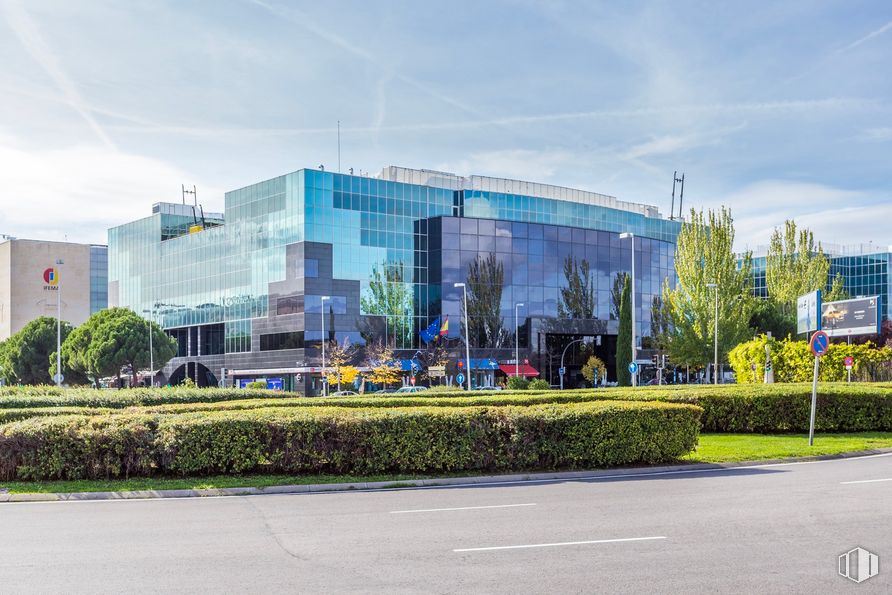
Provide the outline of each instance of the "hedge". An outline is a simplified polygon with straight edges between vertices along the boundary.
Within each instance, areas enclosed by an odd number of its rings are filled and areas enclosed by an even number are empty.
[[[662,403],[613,402],[519,407],[427,407],[360,409],[337,408],[270,408],[262,410],[170,415],[136,413],[94,416],[57,416],[27,419],[0,426],[0,479],[73,479],[142,476],[161,474],[278,473],[320,473],[355,474],[487,470],[494,471],[594,467],[672,461],[696,446],[701,409],[693,406]]]
[[[123,408],[135,406],[172,403],[208,403],[252,399],[269,399],[284,393],[274,391],[250,389],[182,388],[136,388],[119,390],[80,388],[71,389],[40,386],[36,387],[10,387],[0,388],[0,409],[50,407],[90,407]]]

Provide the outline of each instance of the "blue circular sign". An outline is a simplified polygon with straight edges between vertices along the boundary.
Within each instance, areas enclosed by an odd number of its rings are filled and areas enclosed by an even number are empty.
[[[631,374],[635,374],[637,372],[638,366],[636,362],[630,362],[628,366],[628,369]]]
[[[456,380],[459,385],[463,384],[465,379],[464,375],[462,373],[458,373],[456,376]]]
[[[829,347],[829,337],[825,331],[817,331],[812,336],[810,343],[811,350],[815,356],[820,357],[826,353]]]

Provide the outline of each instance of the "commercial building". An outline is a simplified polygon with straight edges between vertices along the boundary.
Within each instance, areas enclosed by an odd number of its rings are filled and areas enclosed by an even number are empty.
[[[830,262],[830,268],[828,276],[828,284],[840,273],[844,279],[846,292],[852,297],[877,295],[881,297],[880,303],[884,320],[892,319],[892,305],[889,301],[892,290],[892,246],[881,247],[870,244],[844,245],[822,244],[823,249]],[[767,248],[761,247],[754,251],[753,262],[754,294],[759,297],[767,297],[766,270]]]
[[[503,370],[514,370],[515,327],[523,372],[558,384],[558,368],[565,349],[569,383],[580,368],[577,339],[606,362],[612,379],[617,327],[610,293],[617,273],[631,271],[632,240],[619,238],[621,233],[634,233],[636,318],[639,337],[650,334],[650,305],[666,280],[674,284],[674,249],[681,223],[662,218],[656,207],[626,202],[592,192],[521,181],[389,167],[375,178],[304,169],[226,193],[224,214],[204,215],[192,205],[156,203],[150,216],[109,230],[109,301],[155,319],[179,342],[179,354],[162,372],[173,384],[188,376],[200,384],[233,383],[258,378],[309,394],[319,394],[322,339],[359,343],[385,340],[396,348],[407,369],[414,357],[423,368],[429,348],[421,332],[442,329],[452,372],[459,359],[477,384],[491,382]],[[574,272],[588,269],[595,303],[589,316],[563,312],[561,289],[569,287],[565,267]],[[466,283],[471,321],[471,362],[463,362],[462,291],[455,283]]]
[[[0,341],[8,338],[38,316],[56,316],[59,305],[58,297],[61,289],[61,318],[76,326],[82,323],[93,313],[107,306],[107,246],[10,238],[0,241]]]

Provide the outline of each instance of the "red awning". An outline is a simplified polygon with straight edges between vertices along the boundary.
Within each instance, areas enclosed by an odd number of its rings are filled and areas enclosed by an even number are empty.
[[[519,364],[519,366],[515,366],[515,364],[500,364],[500,370],[508,376],[515,376],[515,371],[517,370],[519,376],[524,377],[534,377],[539,376],[539,372],[528,364]]]

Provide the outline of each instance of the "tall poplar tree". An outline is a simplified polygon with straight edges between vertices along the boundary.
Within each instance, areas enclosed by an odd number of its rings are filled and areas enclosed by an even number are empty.
[[[631,309],[632,304],[631,297],[631,286],[628,275],[624,275],[619,308],[619,320],[616,353],[616,368],[617,382],[619,386],[631,386],[631,374],[627,368],[632,360],[632,332]]]
[[[681,365],[701,366],[713,361],[713,343],[715,323],[715,304],[718,297],[719,360],[723,360],[730,349],[750,336],[749,323],[754,306],[752,291],[752,257],[749,251],[739,258],[733,249],[734,227],[730,210],[723,208],[719,211],[698,212],[692,209],[688,220],[684,222],[678,238],[675,259],[677,283],[673,290],[666,280],[663,290],[663,312],[668,322],[667,345],[673,361]],[[717,290],[707,286],[716,283]]]

